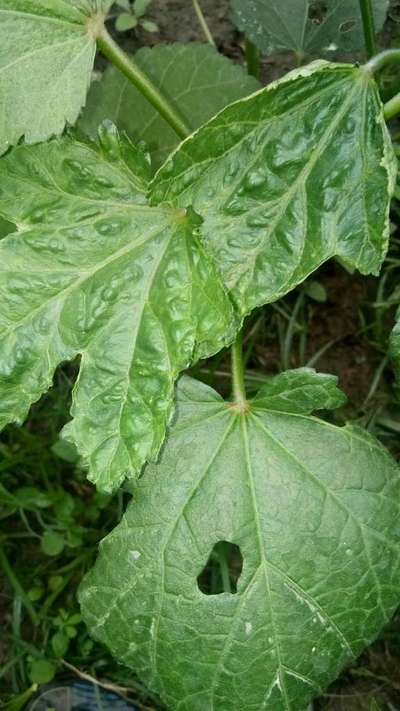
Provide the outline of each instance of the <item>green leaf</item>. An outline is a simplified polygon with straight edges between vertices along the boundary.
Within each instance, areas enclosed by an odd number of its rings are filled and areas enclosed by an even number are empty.
[[[335,409],[343,405],[346,401],[346,397],[337,387],[337,377],[325,374],[317,374],[313,368],[300,368],[296,370],[286,371],[273,378],[260,388],[254,402],[257,406],[264,407],[269,410],[289,412],[295,414],[309,414],[315,410],[324,409]]]
[[[60,575],[59,574],[58,576],[54,576],[50,577],[48,584],[49,589],[54,592],[59,589],[62,586],[64,578]]]
[[[325,303],[327,300],[327,292],[325,286],[320,282],[315,280],[311,280],[305,284],[305,292],[308,297],[315,301],[321,303]]]
[[[145,19],[140,21],[140,24],[143,29],[148,32],[153,33],[160,31],[158,26],[155,22],[148,20]]]
[[[135,14],[138,18],[142,17],[147,11],[151,3],[151,0],[135,0],[134,4],[133,5],[133,10]]]
[[[47,492],[32,486],[27,486],[23,487],[20,487],[14,490],[13,495],[18,507],[27,510],[32,510],[48,508],[52,503],[51,495]]]
[[[350,51],[364,48],[364,35],[359,0],[285,0],[253,0],[246,2],[239,0],[231,0],[234,22],[263,53],[268,54],[278,51],[294,51],[298,53],[317,54],[339,50]],[[389,6],[389,0],[372,0],[376,31],[380,31],[383,26]]]
[[[74,124],[85,101],[96,49],[96,34],[111,4],[111,0],[0,0],[0,104],[2,108],[2,118],[0,124],[0,155],[23,136],[29,144],[45,140],[54,134],[60,134],[67,123]]]
[[[61,438],[52,445],[51,450],[54,454],[64,461],[73,464],[77,463],[79,460],[79,455],[74,445]]]
[[[117,31],[122,32],[132,29],[137,26],[138,22],[137,18],[133,14],[129,13],[121,13],[117,18],[115,23],[115,27]]]
[[[45,593],[45,588],[41,585],[36,585],[28,590],[27,594],[29,599],[33,602],[36,602],[42,598]]]
[[[57,631],[52,637],[51,642],[52,647],[55,657],[59,658],[63,657],[66,653],[68,649],[69,645],[69,637],[61,631]]]
[[[48,683],[53,680],[56,672],[56,668],[54,664],[48,660],[44,659],[34,660],[31,666],[29,675],[32,682],[39,684],[44,684]]]
[[[141,49],[135,56],[135,62],[170,99],[176,102],[187,123],[194,129],[198,127],[227,105],[259,88],[259,83],[253,78],[248,76],[242,67],[235,65],[208,45],[192,43]],[[146,100],[116,68],[108,67],[101,80],[93,83],[89,92],[87,104],[79,123],[80,128],[92,137],[96,137],[98,125],[106,118],[111,120],[134,140],[143,140],[150,148],[155,166],[159,165],[178,144],[179,140],[175,133],[164,120]]]
[[[282,711],[306,708],[309,701],[321,692],[376,636],[398,606],[400,578],[400,480],[398,467],[384,448],[366,432],[352,425],[340,428],[308,415],[291,413],[293,402],[288,403],[288,412],[269,409],[265,392],[244,411],[225,401],[205,385],[183,377],[179,387],[177,415],[157,465],[147,467],[121,524],[102,543],[98,561],[79,592],[83,615],[93,635],[107,645],[118,660],[133,669],[154,692],[159,693],[169,708],[184,711],[230,711],[234,709]],[[243,557],[243,570],[237,584],[237,594],[203,595],[196,582],[216,543],[223,540],[238,545]],[[309,409],[314,379],[317,408],[326,399],[334,407],[330,377],[309,374],[304,393],[296,393]],[[284,374],[287,382],[299,375]]]
[[[42,552],[49,556],[56,556],[60,554],[63,550],[65,545],[65,541],[63,535],[51,530],[46,530],[42,536],[40,545]]]
[[[20,231],[0,241],[0,290],[2,296],[0,354],[0,425],[25,419],[30,404],[49,388],[56,365],[81,355],[79,376],[73,392],[72,419],[64,432],[90,466],[89,478],[109,493],[126,478],[137,475],[146,459],[156,457],[163,440],[166,425],[173,413],[174,378],[197,357],[216,352],[233,337],[234,311],[211,261],[207,257],[198,238],[198,219],[192,212],[164,206],[154,208],[147,205],[145,195],[148,165],[145,157],[130,144],[120,140],[112,128],[102,130],[100,147],[85,145],[67,137],[43,145],[18,147],[0,161],[0,213],[15,221]]]
[[[21,711],[26,708],[26,705],[31,698],[37,691],[37,684],[33,684],[30,688],[26,690],[21,693],[14,696],[11,701],[7,702],[3,707],[3,711]]]
[[[229,106],[182,143],[156,174],[152,187],[153,201],[158,204],[163,201],[181,208],[191,205],[203,220],[201,230],[205,246],[219,266],[224,282],[242,315],[262,304],[276,300],[291,290],[330,257],[337,256],[363,273],[378,273],[388,245],[390,197],[393,192],[396,168],[392,144],[384,121],[381,103],[376,84],[365,70],[351,65],[332,64],[320,61],[295,71],[257,93]]]

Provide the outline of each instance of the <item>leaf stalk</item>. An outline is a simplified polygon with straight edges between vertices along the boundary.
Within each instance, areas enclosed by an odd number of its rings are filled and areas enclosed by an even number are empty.
[[[185,121],[178,110],[169,99],[157,88],[146,74],[127,55],[112,38],[104,26],[97,38],[97,45],[100,50],[127,78],[153,106],[173,129],[181,139],[185,139],[192,131]]]
[[[198,0],[191,0],[199,23],[201,27],[205,37],[208,43],[212,45],[216,49],[216,45],[214,39],[208,26]]]
[[[246,397],[244,378],[244,369],[242,347],[242,332],[239,333],[231,348],[231,361],[232,383],[232,392],[235,405],[243,412],[248,409],[248,405]]]
[[[376,36],[374,18],[371,0],[359,0],[360,7],[362,18],[365,42],[368,59],[372,57],[377,53]]]
[[[384,105],[384,119],[388,120],[400,114],[400,93],[398,93],[387,102]]]
[[[364,65],[364,69],[370,73],[370,74],[374,74],[387,66],[391,64],[400,62],[400,49],[390,49],[382,52],[374,56]]]

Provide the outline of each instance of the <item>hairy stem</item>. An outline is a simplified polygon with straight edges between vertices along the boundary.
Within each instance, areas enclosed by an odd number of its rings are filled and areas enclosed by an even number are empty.
[[[232,346],[231,351],[232,390],[234,402],[243,410],[247,408],[247,404],[244,380],[244,370],[242,348],[242,332],[239,332],[236,340]]]
[[[245,46],[245,52],[248,74],[253,76],[258,79],[260,74],[260,54],[258,48],[250,41],[246,39]]]
[[[186,138],[192,132],[177,108],[173,104],[152,82],[148,76],[131,60],[113,39],[104,26],[97,39],[97,44],[102,53],[115,65],[152,105],[175,131],[178,136],[182,139]]]
[[[385,103],[384,108],[384,116],[386,120],[388,120],[400,114],[400,92],[387,102]]]
[[[10,565],[5,553],[1,546],[3,542],[0,542],[0,566],[8,580],[16,595],[20,599],[28,614],[34,626],[39,625],[39,619],[27,595],[15,573]]]
[[[205,37],[207,41],[214,47],[216,47],[216,45],[213,37],[208,26],[198,0],[192,0],[193,5],[196,15]]]
[[[387,66],[391,64],[400,62],[400,49],[390,49],[382,52],[378,54],[373,57],[364,65],[364,69],[365,69],[372,74],[374,74]]]
[[[364,34],[365,43],[368,59],[377,53],[375,26],[371,0],[359,0],[360,7],[362,18]]]

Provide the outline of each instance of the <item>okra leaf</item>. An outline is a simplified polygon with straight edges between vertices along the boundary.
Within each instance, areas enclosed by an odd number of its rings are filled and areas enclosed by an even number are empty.
[[[335,409],[343,405],[346,399],[344,395],[337,387],[337,379],[330,375],[321,374],[317,376],[314,369],[304,367],[298,369],[286,371],[270,379],[260,388],[254,401],[257,406],[264,406],[271,410],[275,410],[303,414],[309,414],[318,409]]]
[[[247,74],[241,66],[234,64],[215,50],[211,46],[197,43],[177,44],[139,49],[134,58],[136,63],[171,100],[176,103],[189,126],[196,129],[228,104],[255,91],[260,86],[258,81]],[[92,82],[87,104],[78,125],[91,137],[96,137],[98,125],[105,119],[110,119],[133,139],[145,141],[151,152],[154,164],[157,168],[179,142],[178,136],[135,87],[117,69],[109,66],[100,81]]]
[[[0,155],[23,136],[29,144],[47,139],[54,134],[60,134],[67,123],[74,124],[85,101],[96,49],[96,34],[113,0],[0,0],[0,104],[2,108],[2,116],[0,122]]]
[[[276,300],[291,290],[330,257],[337,256],[363,273],[378,273],[387,249],[389,234],[389,209],[396,171],[393,149],[383,116],[382,105],[375,82],[364,68],[320,61],[296,71],[256,93],[229,106],[182,143],[156,174],[151,188],[154,204],[164,202],[182,207],[191,205],[203,220],[201,231],[206,249],[213,257],[240,313],[245,314],[255,307]]]
[[[16,223],[18,231],[0,240],[0,287],[2,306],[0,312],[0,426],[24,419],[31,404],[50,386],[57,365],[80,355],[80,371],[73,391],[72,420],[67,426],[65,436],[74,443],[89,465],[89,478],[105,491],[112,491],[127,477],[136,476],[145,461],[156,456],[164,438],[166,424],[172,414],[174,381],[179,372],[188,366],[194,356],[218,351],[233,335],[233,318],[231,306],[216,271],[198,240],[198,219],[192,212],[164,206],[151,208],[146,203],[148,165],[144,156],[130,144],[120,141],[114,131],[103,129],[100,148],[85,145],[67,137],[36,146],[19,146],[0,160],[0,214]]]
[[[102,542],[98,560],[79,590],[83,615],[93,635],[107,645],[115,657],[130,668],[172,709],[183,711],[227,711],[244,708],[248,711],[285,711],[303,709],[372,641],[398,606],[400,579],[400,479],[398,466],[379,442],[357,426],[338,427],[305,414],[276,409],[272,386],[270,409],[267,392],[244,410],[226,402],[205,385],[183,377],[178,388],[177,415],[157,465],[147,467],[141,480],[134,486],[134,497],[120,525]],[[215,546],[224,541],[238,546],[244,562],[237,584],[237,591],[215,593],[215,587],[202,592],[198,580]],[[332,377],[309,373],[303,395],[300,384],[305,373],[283,375],[297,387],[299,397],[310,401],[315,386],[316,406],[331,407],[342,398]],[[241,570],[239,553],[232,562],[232,572]]]
[[[359,0],[286,0],[250,0],[246,2],[239,0],[231,0],[231,4],[234,22],[263,53],[270,54],[276,51],[294,51],[300,54],[319,54],[338,50],[351,51],[364,48],[364,35]],[[372,0],[372,8],[377,32],[381,30],[385,21],[389,5],[389,0]]]

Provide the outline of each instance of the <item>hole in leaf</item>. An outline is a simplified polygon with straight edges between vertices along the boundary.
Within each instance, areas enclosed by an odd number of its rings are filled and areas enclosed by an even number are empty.
[[[0,215],[0,239],[8,234],[9,234],[16,231],[16,225],[3,218]]]
[[[352,31],[356,25],[356,20],[350,20],[343,23],[339,26],[339,32],[343,34]]]
[[[237,545],[227,541],[219,541],[214,546],[211,552],[208,560],[204,568],[197,579],[199,590],[206,595],[214,595],[226,592],[233,594],[237,592],[237,583],[241,574],[243,566],[243,558],[240,549]]]
[[[328,12],[328,8],[326,2],[322,0],[314,0],[309,7],[308,17],[315,25],[319,25],[323,23],[325,19]]]

